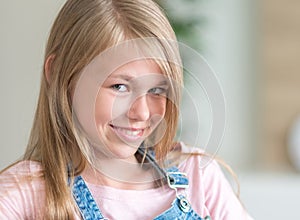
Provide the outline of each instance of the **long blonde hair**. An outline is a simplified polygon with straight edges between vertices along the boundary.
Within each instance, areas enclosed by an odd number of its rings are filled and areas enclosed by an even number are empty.
[[[74,217],[75,206],[72,197],[70,188],[67,183],[69,176],[74,177],[82,172],[88,161],[74,133],[72,115],[72,102],[71,91],[74,87],[81,71],[88,64],[100,53],[106,49],[128,39],[151,37],[176,41],[175,35],[165,15],[156,3],[151,0],[68,0],[59,13],[52,27],[45,52],[45,66],[49,56],[53,58],[49,70],[50,79],[48,83],[44,70],[41,82],[39,98],[29,142],[24,156],[24,160],[32,160],[39,161],[43,167],[46,193],[45,219],[69,219]],[[176,133],[178,114],[178,104],[181,92],[174,89],[175,98],[171,101],[167,101],[165,119],[167,126],[164,136],[155,148],[157,158],[164,158],[173,145],[173,140]],[[164,65],[160,65],[164,74],[179,85],[182,85],[182,68],[164,61]],[[71,162],[73,166],[68,171],[67,167]],[[163,50],[167,50],[162,44]]]

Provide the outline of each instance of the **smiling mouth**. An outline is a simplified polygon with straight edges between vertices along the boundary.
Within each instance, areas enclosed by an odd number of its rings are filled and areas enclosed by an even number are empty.
[[[110,126],[114,131],[121,139],[125,139],[127,141],[134,141],[138,140],[142,138],[146,129],[147,128],[129,128],[119,127],[114,125],[110,125]]]

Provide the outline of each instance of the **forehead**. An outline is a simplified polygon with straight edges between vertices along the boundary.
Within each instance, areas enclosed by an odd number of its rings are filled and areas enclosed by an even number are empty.
[[[121,77],[129,80],[130,79],[146,75],[157,74],[155,75],[159,74],[162,75],[163,74],[159,66],[154,60],[147,59],[143,59],[141,60],[137,60],[129,62],[119,67],[111,73],[108,77]]]

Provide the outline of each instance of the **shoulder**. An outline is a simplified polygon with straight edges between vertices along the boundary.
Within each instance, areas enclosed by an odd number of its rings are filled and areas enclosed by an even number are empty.
[[[21,161],[14,164],[3,170],[0,174],[0,183],[2,187],[2,189],[12,189],[22,187],[23,188],[27,186],[29,184],[31,185],[35,183],[38,185],[43,181],[43,170],[41,165],[39,162],[31,161]],[[1,193],[3,193],[3,190],[0,190]]]
[[[179,166],[180,167],[186,170],[187,169],[195,169],[203,175],[213,175],[221,171],[218,163],[216,159],[215,161],[214,155],[208,154],[210,153],[205,152],[205,150],[199,147],[191,146],[188,145],[182,142],[181,142],[179,146],[179,151],[181,156]]]
[[[42,167],[40,163],[36,161],[26,160],[22,160],[24,161],[20,161],[6,168],[2,171],[0,175],[5,175],[14,173],[25,174],[31,173],[38,172],[42,170]]]
[[[1,186],[8,188],[9,187],[13,187],[14,185],[23,186],[29,183],[29,182],[42,181],[43,171],[41,164],[39,162],[31,161],[21,161],[14,164],[3,170],[0,174],[0,182]]]
[[[230,183],[229,183],[222,170],[219,164],[218,159],[215,159],[215,156],[207,154],[204,150],[196,147],[191,147],[181,143],[181,153],[189,155],[186,159],[182,161],[179,167],[182,171],[187,173],[187,175],[190,179],[191,189],[190,189],[192,197],[196,194],[200,196],[205,208],[213,219],[250,219],[246,211],[235,194]],[[191,198],[195,204],[200,199]],[[223,161],[221,164],[223,165]]]
[[[210,198],[215,197],[216,200],[220,199],[220,195],[235,195],[235,194],[230,183],[227,179],[223,172],[223,162],[220,167],[219,160],[215,156],[205,152],[203,149],[196,147],[188,146],[181,142],[181,153],[187,157],[183,160],[182,160],[179,166],[179,169],[187,174],[191,181],[191,187],[195,189],[200,188],[203,194],[205,202]]]
[[[227,185],[227,180],[219,163],[215,156],[204,151],[205,150],[198,147],[190,146],[183,143],[180,143],[181,152],[184,156],[184,158],[179,165],[179,169],[180,169],[188,174],[192,175],[193,179],[197,176],[200,182],[201,180],[201,185],[208,186],[208,188],[212,188],[211,186],[216,186],[216,183],[222,183]]]
[[[205,150],[198,147],[192,146],[187,145],[181,142],[177,147],[176,151],[178,152],[177,154],[176,161],[180,161],[176,165],[180,171],[186,173],[190,180],[191,188],[194,184],[195,189],[200,187],[204,194],[208,194],[207,190],[213,189],[209,186],[218,187],[217,183],[223,183],[227,184],[227,181],[220,166],[218,162],[213,155],[205,152]]]
[[[0,183],[1,187],[0,192],[0,215],[1,219],[10,219],[34,217],[32,214],[36,208],[42,208],[40,207],[44,202],[45,196],[42,166],[38,162],[30,161],[21,161],[7,168],[0,173]]]

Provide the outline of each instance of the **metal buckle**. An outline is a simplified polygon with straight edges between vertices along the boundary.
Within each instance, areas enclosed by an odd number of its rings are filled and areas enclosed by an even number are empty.
[[[182,211],[186,213],[190,211],[191,207],[190,203],[189,202],[186,198],[187,197],[182,196],[184,197],[179,197],[179,207]]]
[[[179,181],[179,183],[175,181],[175,177],[171,176],[173,175],[177,175],[181,176],[178,178],[182,178],[183,175],[183,178],[187,179],[187,175],[186,173],[178,172],[168,172],[166,173],[167,177],[167,180],[169,187],[176,190],[177,188],[181,188],[185,189],[188,188],[188,181],[185,185],[185,183],[180,183]]]

